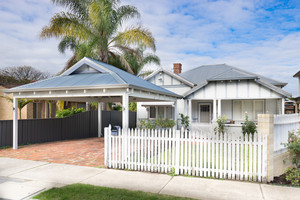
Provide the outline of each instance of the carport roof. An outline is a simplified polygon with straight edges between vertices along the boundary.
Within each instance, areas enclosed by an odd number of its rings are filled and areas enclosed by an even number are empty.
[[[57,76],[47,79],[24,85],[5,90],[6,93],[12,93],[26,91],[38,91],[47,89],[50,90],[68,89],[79,88],[87,89],[91,88],[100,87],[110,88],[131,86],[148,90],[149,91],[176,97],[180,96],[170,91],[124,71],[113,66],[90,58],[85,57],[78,62],[65,72],[61,75]]]

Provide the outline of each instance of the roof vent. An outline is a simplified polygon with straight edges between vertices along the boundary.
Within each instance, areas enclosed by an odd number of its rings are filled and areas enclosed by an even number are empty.
[[[96,70],[92,67],[86,64],[85,64],[83,65],[77,69],[73,72],[71,73],[74,74],[81,74],[96,73],[102,73],[100,72],[97,70]]]

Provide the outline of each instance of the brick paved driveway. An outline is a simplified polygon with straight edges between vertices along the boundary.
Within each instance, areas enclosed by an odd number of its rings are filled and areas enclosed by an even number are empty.
[[[5,157],[16,158],[28,160],[43,161],[57,163],[71,164],[76,165],[97,167],[104,166],[104,138],[90,138],[86,139],[70,140],[62,141],[45,143],[41,144],[27,145],[19,147],[16,151],[11,148],[7,149],[0,149],[0,156]]]

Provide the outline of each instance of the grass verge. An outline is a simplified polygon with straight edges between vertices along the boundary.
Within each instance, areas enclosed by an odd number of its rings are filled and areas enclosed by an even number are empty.
[[[99,200],[97,199],[106,200],[134,200],[132,199],[151,200],[169,200],[173,199],[178,200],[186,200],[191,198],[185,198],[166,195],[149,193],[144,192],[140,191],[133,191],[122,189],[110,188],[90,185],[82,184],[73,184],[69,185],[59,188],[53,188],[49,190],[43,192],[32,198],[43,200],[78,200]]]

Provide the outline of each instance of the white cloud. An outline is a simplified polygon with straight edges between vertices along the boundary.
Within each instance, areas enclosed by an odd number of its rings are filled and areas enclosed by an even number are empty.
[[[267,1],[251,0],[221,0],[217,1],[203,0],[192,0],[188,1],[174,0],[163,0],[139,1],[127,0],[122,3],[137,6],[142,15],[141,23],[152,31],[157,41],[157,55],[161,58],[162,66],[171,69],[172,63],[182,62],[184,71],[205,64],[225,63],[289,83],[285,89],[297,96],[297,80],[291,76],[299,70],[300,56],[300,41],[299,22],[300,18],[299,9],[291,9],[279,8],[275,11],[271,11],[275,4],[278,8],[279,3],[272,0]],[[62,9],[51,4],[50,0],[14,0],[13,4],[8,0],[3,0],[0,5],[0,67],[23,65],[29,65],[54,73],[62,69],[71,54],[61,55],[57,50],[58,41],[54,39],[50,40],[41,40],[38,36],[42,27],[48,24],[50,18]]]

